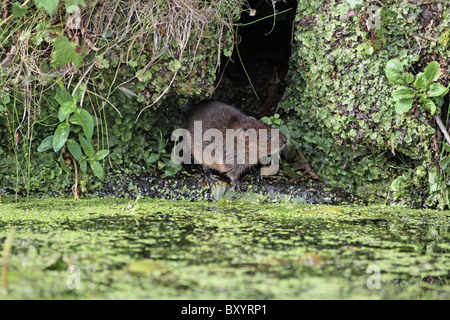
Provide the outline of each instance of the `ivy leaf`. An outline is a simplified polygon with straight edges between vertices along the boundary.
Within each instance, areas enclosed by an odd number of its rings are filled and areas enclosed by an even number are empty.
[[[413,100],[411,99],[399,99],[401,100],[397,101],[395,108],[395,110],[397,114],[401,114],[406,112],[410,110],[412,108]]]
[[[21,7],[21,4],[17,2],[14,2],[12,6],[12,11],[14,18],[20,18],[24,16],[27,13],[28,9],[27,7]]]
[[[433,61],[429,63],[425,69],[424,72],[425,77],[428,82],[437,81],[440,75],[440,67],[438,62],[437,61]]]
[[[174,72],[178,71],[182,66],[181,62],[178,60],[175,59],[170,62],[169,62],[168,66],[171,71]]]
[[[82,62],[82,54],[77,52],[79,47],[77,43],[69,41],[69,39],[62,35],[60,35],[55,38],[54,46],[54,50],[52,54],[52,60],[50,64],[53,67],[59,67],[68,64],[71,60],[76,68],[80,67]]]
[[[68,139],[67,142],[67,146],[70,152],[75,159],[79,161],[82,155],[82,153],[81,149],[79,145],[76,141],[72,139]]]
[[[110,66],[109,61],[101,56],[96,56],[94,59],[94,64],[97,68],[102,69],[111,67]]]
[[[445,96],[449,90],[449,88],[447,88],[441,84],[439,83],[432,83],[427,93],[428,96],[432,97]]]
[[[138,71],[136,75],[139,81],[142,82],[149,81],[152,77],[152,72],[149,70],[147,70],[144,74],[143,71],[145,69],[141,69],[143,70]]]
[[[103,168],[99,162],[95,160],[90,160],[89,163],[95,175],[101,180],[103,180],[104,177]]]
[[[437,108],[434,102],[430,99],[423,99],[422,104],[425,109],[431,113],[431,115],[435,114]]]
[[[38,152],[42,152],[47,150],[52,149],[53,145],[53,135],[47,137],[42,141],[37,150]]]
[[[34,0],[35,3],[38,8],[43,8],[51,15],[55,12],[59,4],[59,0]]]
[[[70,124],[65,122],[60,124],[59,124],[53,136],[53,148],[56,153],[60,150],[67,140],[68,136],[70,132]]]
[[[94,126],[94,122],[91,115],[85,110],[80,108],[77,108],[74,113],[74,116],[78,124],[82,126],[83,127],[83,131],[87,139],[90,140],[92,139]]]
[[[61,106],[58,113],[58,118],[60,122],[64,121],[67,117],[77,109],[77,107],[74,103],[70,101],[65,101]]]
[[[223,51],[223,55],[226,57],[231,57],[232,53],[232,47],[231,49],[229,48],[225,48]]]
[[[398,85],[405,84],[404,80],[402,76],[403,72],[403,64],[397,59],[392,59],[387,62],[387,63],[385,67],[385,72],[386,76],[391,83],[395,85]]]

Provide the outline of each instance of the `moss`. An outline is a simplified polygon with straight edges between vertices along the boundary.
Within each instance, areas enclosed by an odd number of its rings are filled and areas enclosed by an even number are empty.
[[[319,1],[300,2],[297,11],[295,41],[290,72],[290,84],[284,96],[282,107],[290,116],[287,124],[291,129],[292,137],[324,181],[333,185],[360,191],[370,189],[378,190],[371,195],[387,197],[393,180],[407,172],[421,166],[431,170],[436,166],[435,159],[439,155],[435,147],[436,141],[434,120],[431,114],[410,114],[396,115],[390,92],[395,89],[388,81],[384,74],[385,63],[392,58],[400,58],[412,71],[419,72],[432,60],[442,61],[442,68],[447,69],[446,58],[450,52],[447,47],[420,37],[427,32],[425,22],[433,23],[433,35],[436,39],[447,31],[449,4],[443,1],[427,6],[398,0],[386,1],[380,9],[379,24],[374,30],[367,27],[370,17],[367,4],[347,1]],[[424,193],[431,193],[426,180],[422,178]],[[403,189],[408,189],[412,199],[417,196],[407,184]],[[448,76],[444,72],[440,80],[448,84]],[[414,203],[424,203],[424,198],[415,198]],[[434,17],[433,22],[426,19],[430,14]]]

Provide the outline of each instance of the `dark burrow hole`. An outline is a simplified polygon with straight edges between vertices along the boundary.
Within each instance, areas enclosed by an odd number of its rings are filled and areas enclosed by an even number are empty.
[[[293,0],[277,1],[274,8],[272,2],[267,0],[249,0],[244,8],[246,11],[242,13],[241,18],[234,29],[236,43],[231,57],[222,57],[221,68],[217,77],[217,87],[212,98],[234,105],[248,114],[259,117],[272,115],[276,112],[278,103],[281,99],[287,84],[285,80],[289,67],[289,61],[291,53],[291,46],[293,39],[293,30],[297,1]],[[274,9],[276,10],[276,15],[274,20]]]

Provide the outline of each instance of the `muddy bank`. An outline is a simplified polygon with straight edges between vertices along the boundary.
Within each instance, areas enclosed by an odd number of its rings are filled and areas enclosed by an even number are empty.
[[[242,201],[246,202],[249,201],[288,202],[318,204],[347,204],[352,203],[365,204],[362,199],[341,189],[331,187],[321,184],[310,184],[306,185],[294,182],[290,182],[284,179],[263,179],[263,181],[258,183],[255,178],[245,177],[243,189],[247,191],[241,194],[234,191],[231,185],[224,182],[211,188],[210,188],[196,176],[178,176],[167,178],[163,178],[157,175],[131,176],[118,175],[111,178],[103,185],[102,189],[92,193],[98,196],[135,197],[139,195],[145,197],[184,200],[188,199],[193,200],[218,200],[222,199]]]

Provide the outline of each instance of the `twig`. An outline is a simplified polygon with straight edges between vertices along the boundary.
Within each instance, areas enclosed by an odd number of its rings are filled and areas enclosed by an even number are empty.
[[[420,38],[424,40],[435,42],[438,42],[438,40],[434,38],[424,35],[418,34],[414,32],[410,29],[406,27],[404,27],[397,25],[393,25],[391,26],[397,27],[409,32],[416,38],[416,37]]]
[[[75,200],[79,201],[78,186],[78,171],[76,161],[72,155],[70,155],[70,157],[74,165],[75,173],[75,181],[73,189],[74,195],[75,196]]]
[[[449,145],[450,143],[450,136],[446,129],[446,128],[442,122],[439,116],[436,113],[435,118],[436,122],[438,125],[446,140]]]
[[[276,18],[277,14],[276,10],[275,5],[277,1],[276,0],[272,0],[273,14],[273,24],[271,30],[267,33],[264,35],[266,36],[270,34],[274,30],[276,22]]]
[[[148,108],[152,106],[158,102],[167,92],[170,88],[176,77],[178,73],[178,71],[176,71],[171,81],[167,87],[166,88],[154,102],[149,105],[145,106],[139,113],[136,119],[136,124],[138,120],[143,111]]]

